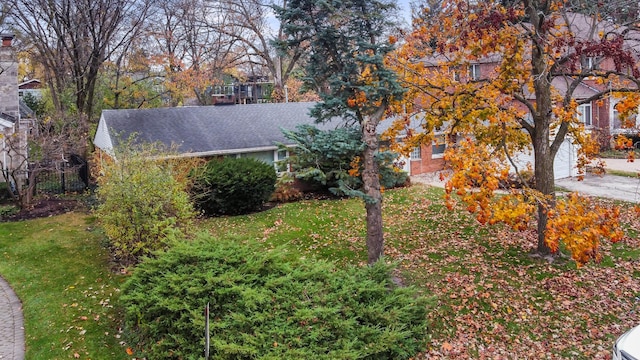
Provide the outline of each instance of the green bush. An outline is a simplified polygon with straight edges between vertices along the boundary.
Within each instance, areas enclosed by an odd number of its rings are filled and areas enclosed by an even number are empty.
[[[277,177],[274,167],[261,161],[250,158],[228,158],[210,160],[206,165],[194,171],[193,182],[191,193],[197,207],[208,215],[221,215],[225,214],[232,215],[243,214],[258,210],[268,201],[275,188]]]
[[[102,170],[105,174],[98,179],[99,187],[97,192],[100,202],[96,212],[119,260],[125,265],[137,263],[141,257],[150,255],[154,252],[167,246],[171,239],[187,233],[191,227],[195,212],[185,189],[186,184],[176,179],[175,161],[166,161],[152,160],[160,155],[151,145],[143,149],[124,149],[118,152],[118,162],[104,162]]]
[[[0,182],[0,201],[4,201],[12,199],[12,198],[9,187],[7,182]],[[4,180],[5,179],[1,179],[0,177],[0,180]]]
[[[204,305],[210,303],[211,359],[406,359],[416,355],[425,345],[427,300],[417,295],[415,288],[395,286],[391,279],[391,267],[380,260],[373,266],[340,269],[328,262],[310,261],[287,261],[283,253],[277,250],[267,251],[228,241],[220,241],[203,236],[194,242],[178,244],[156,258],[143,261],[123,286],[121,299],[125,314],[125,336],[129,345],[137,350],[136,356],[154,359],[195,359],[203,356],[205,326]]]
[[[365,147],[360,130],[355,127],[347,127],[324,131],[310,125],[302,125],[297,127],[295,131],[282,130],[285,137],[295,143],[295,147],[288,149],[293,154],[285,161],[292,166],[297,178],[312,184],[315,188],[328,190],[338,196],[365,197],[361,175],[365,165],[360,160]],[[394,162],[399,155],[389,151],[381,151],[375,156],[379,167],[381,187],[392,188],[406,184],[409,174],[394,167]],[[284,145],[279,146],[284,149]]]
[[[0,220],[2,220],[18,213],[20,210],[17,206],[13,205],[1,205],[0,203]]]

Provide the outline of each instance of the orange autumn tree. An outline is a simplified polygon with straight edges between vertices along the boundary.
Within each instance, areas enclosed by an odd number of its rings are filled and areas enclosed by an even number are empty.
[[[396,105],[396,111],[402,115],[387,135],[394,139],[400,131],[407,131],[409,147],[417,144],[410,130],[418,120],[425,131],[417,136],[418,142],[431,141],[435,129],[446,133],[447,149],[445,157],[454,172],[446,185],[446,199],[450,207],[458,200],[464,202],[480,223],[504,222],[520,230],[527,228],[532,221],[537,221],[537,253],[543,256],[556,252],[562,241],[578,264],[600,259],[599,242],[604,238],[618,241],[623,235],[617,227],[617,210],[600,208],[585,198],[576,195],[555,198],[554,161],[560,149],[577,149],[579,175],[598,151],[596,120],[591,109],[617,105],[622,119],[632,119],[632,113],[637,109],[640,72],[636,64],[637,55],[632,38],[640,33],[630,28],[607,21],[605,14],[569,8],[563,1],[515,0],[504,6],[505,2],[444,1],[438,15],[414,22],[414,28],[402,47],[390,59],[408,90],[407,101]],[[521,189],[512,188],[505,196],[494,196],[500,184],[509,181],[511,173],[524,185]],[[523,159],[523,154],[533,154],[532,170]],[[623,120],[623,126],[635,125]]]

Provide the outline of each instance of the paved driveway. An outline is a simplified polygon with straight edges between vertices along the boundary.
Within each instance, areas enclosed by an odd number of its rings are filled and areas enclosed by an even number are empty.
[[[575,178],[570,178],[560,179],[555,181],[556,186],[560,187],[586,195],[601,197],[631,202],[640,203],[640,178],[636,178],[610,175],[605,175],[601,176],[589,174],[580,182]]]
[[[640,178],[636,177],[627,177],[611,175],[598,176],[598,175],[587,174],[583,181],[578,181],[577,178],[569,178],[559,179],[555,181],[555,185],[570,191],[575,191],[587,196],[593,196],[638,203],[640,203]],[[422,183],[438,187],[444,187],[445,181],[440,181],[438,173],[429,173],[411,177],[412,183]]]
[[[555,185],[562,188],[589,196],[593,196],[638,203],[640,203],[640,177],[627,177],[611,175],[598,176],[598,175],[587,174],[583,181],[578,181],[577,178],[567,178],[556,180]],[[615,170],[630,173],[640,173],[640,159],[630,163],[625,159],[604,159],[605,164],[605,168],[609,171]],[[439,179],[439,173],[429,173],[410,177],[413,182],[426,184],[439,187],[444,187],[445,182]]]

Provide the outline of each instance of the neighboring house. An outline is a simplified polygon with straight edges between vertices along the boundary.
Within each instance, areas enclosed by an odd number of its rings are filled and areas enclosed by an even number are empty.
[[[5,176],[11,172],[20,175],[14,180],[21,182],[26,181],[27,171],[27,138],[30,121],[33,117],[33,112],[18,98],[17,63],[15,51],[12,46],[13,34],[0,34],[2,42],[0,48],[0,155],[0,161],[4,177],[0,176],[0,182],[5,182]],[[16,187],[23,184],[12,184]]]
[[[444,153],[446,149],[445,133],[437,130],[433,137],[433,141],[429,144],[422,144],[412,150],[408,157],[400,157],[398,163],[399,166],[410,175],[416,175],[435,172],[442,170],[445,166],[444,157]],[[381,121],[377,129],[378,133],[383,134],[383,139],[387,138],[384,133],[393,125],[397,118],[388,118]],[[423,130],[417,115],[411,122],[410,129],[415,133]],[[402,142],[405,135],[402,132],[395,141]]]
[[[253,76],[244,82],[232,77],[222,85],[211,86],[206,92],[212,97],[212,104],[216,104],[220,105],[227,104],[251,104],[271,102],[271,93],[275,84],[266,77],[258,76]]]
[[[18,84],[18,95],[20,99],[23,99],[25,95],[30,94],[35,98],[39,100],[42,96],[42,84],[40,80],[35,79],[31,79]]]
[[[613,137],[619,134],[636,135],[640,126],[640,118],[636,118],[636,127],[632,129],[623,129],[616,107],[616,100],[608,97],[603,98],[583,104],[578,107],[578,118],[585,125],[585,129],[599,142],[602,148],[610,148]],[[453,80],[462,82],[483,80],[492,77],[495,69],[502,60],[500,54],[494,54],[472,61],[466,69],[454,68],[449,70]],[[556,157],[554,165],[554,173],[556,178],[564,178],[578,175],[577,162],[577,148],[569,139],[565,139]],[[608,84],[600,84],[594,78],[586,77],[581,82],[573,91],[573,98],[577,100],[585,100],[599,93],[606,92]],[[575,36],[587,38],[592,30],[593,19],[585,15],[579,14],[567,14],[570,19],[571,29]],[[615,70],[614,59],[602,57],[583,57],[577,69],[578,74],[582,69]],[[558,76],[552,80],[552,86],[560,94],[566,94],[573,78],[566,76]],[[632,49],[638,53],[640,49],[640,32],[626,40],[624,47]],[[427,67],[439,67],[446,62],[446,56],[438,55],[429,59],[423,59]],[[516,162],[519,168],[525,167],[527,163],[533,163],[534,159],[531,153],[516,155]],[[615,28],[612,24],[603,21],[596,24],[596,31],[623,31]],[[426,163],[431,159],[423,159],[422,166],[429,168],[437,167],[442,162],[439,158],[431,156],[432,163]],[[534,102],[536,97],[525,88],[523,91],[526,99]]]

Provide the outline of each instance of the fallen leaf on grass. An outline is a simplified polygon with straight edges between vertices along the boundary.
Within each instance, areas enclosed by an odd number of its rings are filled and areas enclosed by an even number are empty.
[[[448,352],[452,350],[453,348],[453,347],[450,343],[446,342],[444,342],[441,347],[442,351]]]

